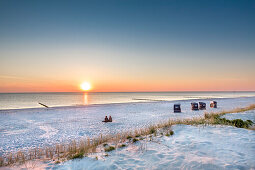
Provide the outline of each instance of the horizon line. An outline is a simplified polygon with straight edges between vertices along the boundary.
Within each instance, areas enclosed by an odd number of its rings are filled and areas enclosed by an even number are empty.
[[[213,91],[215,90],[203,91],[197,91],[186,90],[182,91],[109,91],[111,92],[103,91],[76,91],[60,92],[55,91],[57,92],[0,92],[0,94],[15,94],[20,93],[18,94],[31,93],[159,93],[176,92],[255,92],[255,90],[217,90]]]

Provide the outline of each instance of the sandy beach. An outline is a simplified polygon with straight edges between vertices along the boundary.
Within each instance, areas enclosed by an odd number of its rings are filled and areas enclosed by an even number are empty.
[[[245,106],[255,103],[255,97],[241,97],[237,98],[223,98],[217,99],[218,103],[218,108],[209,108],[209,99],[202,99],[178,101],[181,105],[182,109],[182,113],[173,113],[173,105],[176,101],[165,102],[167,101],[111,104],[104,104],[84,106],[76,106],[49,108],[19,109],[0,111],[2,124],[0,136],[1,140],[0,147],[2,156],[10,152],[50,146],[54,146],[60,143],[67,143],[73,140],[81,140],[107,134],[115,134],[142,128],[168,120],[184,119],[189,118],[198,118],[204,115],[205,110],[192,111],[189,103],[203,101],[207,103],[207,112],[217,112]],[[129,141],[125,141],[127,146],[111,152],[106,156],[102,147],[95,153],[89,155],[82,159],[64,162],[55,165],[54,161],[39,162],[38,167],[64,169],[82,169],[85,165],[93,169],[109,168],[126,169],[130,168],[147,169],[166,169],[170,167],[174,169],[189,167],[189,169],[205,168],[214,169],[222,168],[231,169],[234,167],[245,168],[254,168],[255,166],[252,160],[255,152],[255,132],[251,130],[242,129],[234,127],[217,125],[217,126],[208,125],[206,126],[174,125],[172,128],[174,135],[168,137],[158,133],[157,135],[145,140],[141,140],[135,143]],[[236,119],[251,120],[255,123],[255,110],[242,113],[235,113],[222,116],[229,119]],[[114,118],[112,123],[103,123],[102,120],[105,115],[110,115]],[[226,155],[232,155],[230,158]]]

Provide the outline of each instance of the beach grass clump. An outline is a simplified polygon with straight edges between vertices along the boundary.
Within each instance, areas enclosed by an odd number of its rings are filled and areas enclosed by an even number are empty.
[[[69,156],[69,159],[80,159],[84,157],[84,153],[80,152],[82,153],[77,153],[73,155]]]
[[[236,127],[241,128],[249,128],[249,126],[250,126],[254,123],[250,120],[243,121],[242,119],[234,119],[236,120],[232,120],[231,123],[233,123]]]
[[[115,150],[115,147],[111,146],[110,146],[106,148],[105,147],[105,152],[109,152]]]
[[[127,139],[132,139],[132,136],[127,136],[126,140]]]
[[[174,131],[172,130],[171,130],[167,132],[165,136],[170,136],[174,135]]]
[[[140,140],[137,139],[135,138],[131,141],[134,143],[135,143]]]
[[[59,164],[60,162],[61,161],[56,161],[55,164]]]
[[[121,148],[126,147],[126,144],[122,144],[118,147]]]
[[[214,120],[215,121],[214,124],[216,124],[229,125],[234,126],[238,128],[248,128],[254,123],[250,120],[243,121],[242,119],[239,119],[229,120],[225,118],[221,118],[219,115],[215,115]]]
[[[156,130],[154,126],[151,126],[149,129],[149,134],[153,134],[156,133]]]

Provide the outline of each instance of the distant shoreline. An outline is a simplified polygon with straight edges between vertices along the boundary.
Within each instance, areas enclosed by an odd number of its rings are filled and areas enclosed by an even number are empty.
[[[241,92],[245,93],[254,92],[255,94],[255,91],[126,91],[120,92],[122,91],[111,92],[107,92],[101,91],[103,92],[97,91],[99,92],[89,91],[76,91],[72,92],[0,92],[0,94],[41,94],[46,93],[44,94],[50,93],[48,94],[57,93],[88,93],[92,93],[90,94],[97,93],[229,93],[243,93]]]
[[[255,96],[242,96],[240,97],[227,97],[203,98],[204,97],[189,99],[171,100],[162,100],[144,99],[131,99],[134,100],[138,100],[138,102],[127,102],[105,103],[81,105],[68,105],[58,106],[54,106],[47,108],[45,108],[41,106],[38,104],[38,107],[30,107],[22,108],[4,109],[0,109],[0,114],[1,112],[10,111],[27,110],[31,110],[42,109],[47,110],[52,109],[56,109],[73,108],[79,108],[90,107],[107,105],[111,105],[128,104],[136,104],[141,103],[139,104],[146,103],[151,103],[156,102],[154,103],[163,102],[169,102],[171,103],[181,101],[183,102],[188,101],[209,100],[226,99],[243,98],[250,98],[255,97]],[[146,101],[143,101],[144,100]]]

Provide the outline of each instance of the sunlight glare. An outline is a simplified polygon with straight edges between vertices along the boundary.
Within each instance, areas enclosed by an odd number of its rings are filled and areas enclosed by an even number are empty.
[[[86,82],[83,82],[80,86],[82,90],[87,91],[91,89],[91,87],[90,83]]]

